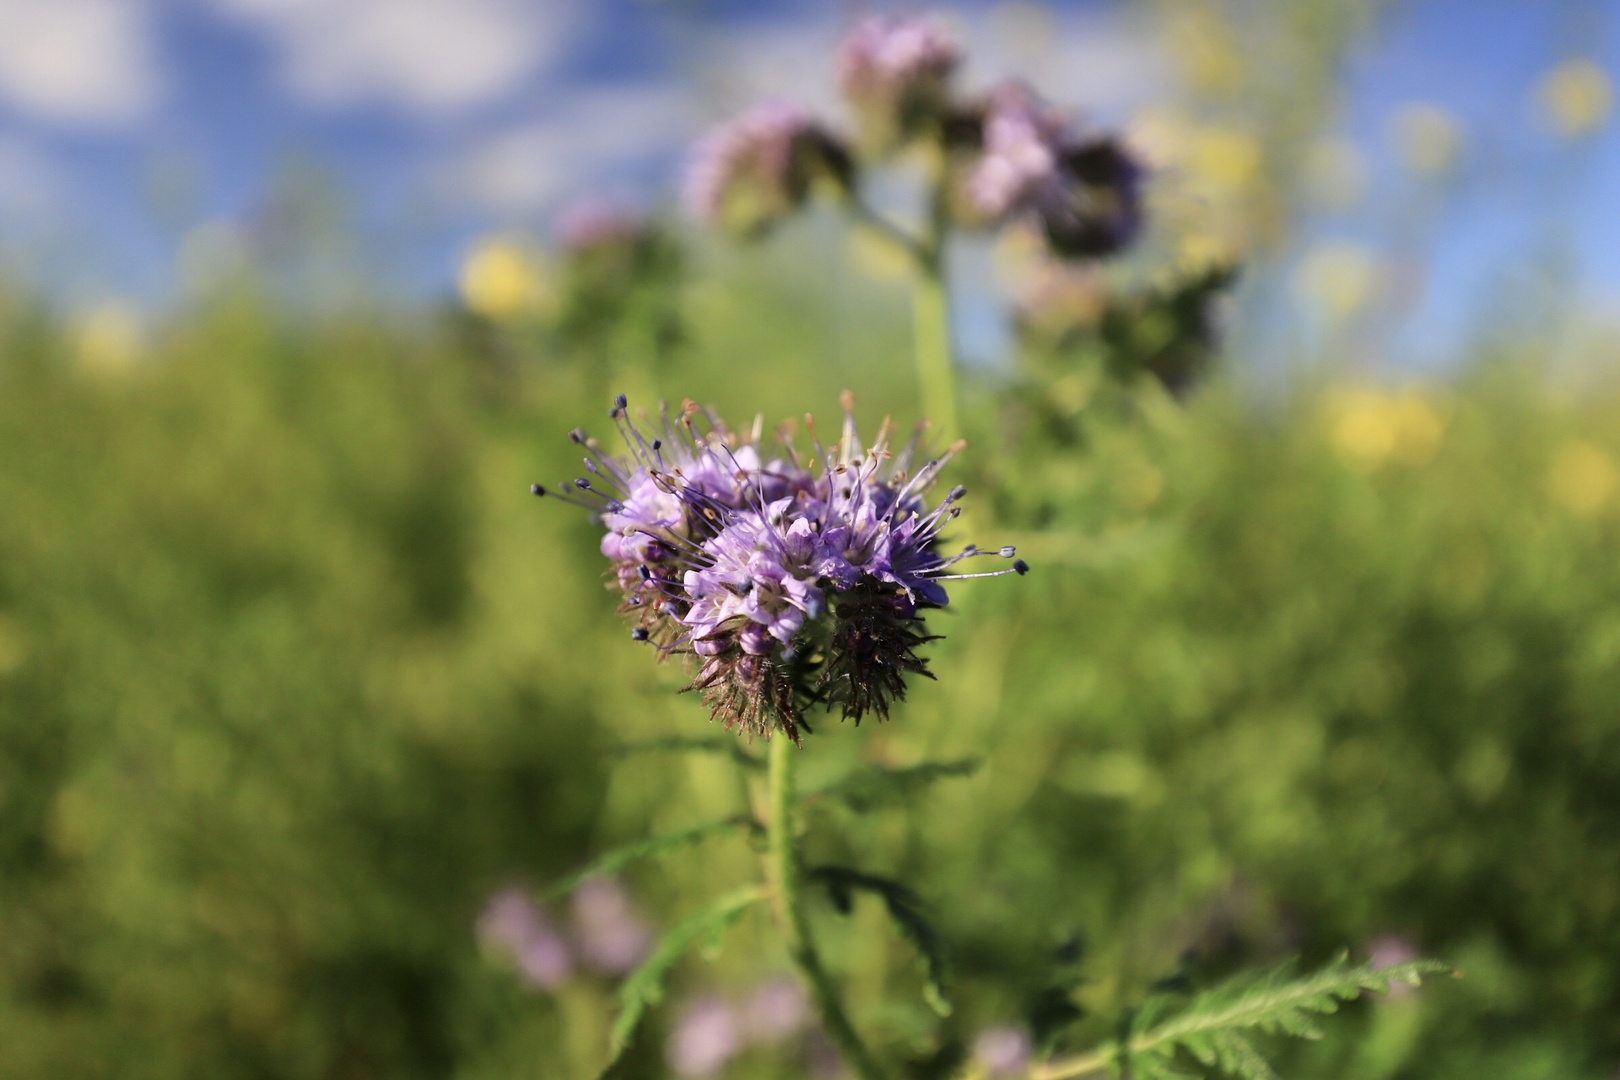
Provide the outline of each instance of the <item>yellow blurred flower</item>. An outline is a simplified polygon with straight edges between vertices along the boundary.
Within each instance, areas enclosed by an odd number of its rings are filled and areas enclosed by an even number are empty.
[[[1393,460],[1415,465],[1426,463],[1436,454],[1444,435],[1445,419],[1441,408],[1422,394],[1412,390],[1390,393],[1366,389],[1342,389],[1329,398],[1330,435],[1333,446],[1345,462],[1355,468],[1370,470]]]
[[[88,371],[105,374],[126,371],[138,361],[141,352],[142,328],[140,314],[133,304],[122,300],[114,300],[102,304],[93,310],[80,328],[76,344],[79,363]]]
[[[1345,241],[1333,241],[1319,245],[1306,254],[1298,270],[1295,284],[1302,298],[1319,306],[1333,322],[1343,321],[1363,306],[1371,295],[1377,267],[1375,257],[1361,245]]]
[[[1159,170],[1179,163],[1189,151],[1194,127],[1183,112],[1161,105],[1149,105],[1141,108],[1133,117],[1127,130],[1126,141],[1150,170]]]
[[[1208,127],[1198,130],[1192,137],[1187,166],[1205,184],[1221,193],[1235,194],[1244,192],[1251,188],[1260,175],[1262,158],[1259,142],[1252,134],[1231,128]]]
[[[1461,124],[1451,112],[1433,103],[1413,102],[1398,107],[1391,120],[1391,131],[1400,160],[1405,168],[1420,176],[1436,176],[1451,171],[1461,156],[1464,140]]]
[[[510,238],[492,235],[477,242],[463,261],[458,280],[461,297],[470,310],[496,321],[509,321],[545,313],[553,299],[544,264],[520,243]]]
[[[1604,125],[1612,108],[1613,92],[1611,81],[1604,70],[1592,60],[1576,59],[1561,63],[1545,76],[1538,87],[1538,100],[1548,120],[1559,135],[1570,138],[1592,133]]]
[[[1609,454],[1589,442],[1579,441],[1565,446],[1551,462],[1547,476],[1547,493],[1555,503],[1582,517],[1593,516],[1610,504],[1620,486],[1620,469]]]

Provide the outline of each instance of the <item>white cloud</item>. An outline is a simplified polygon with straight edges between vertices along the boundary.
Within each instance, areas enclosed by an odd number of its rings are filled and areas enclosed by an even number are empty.
[[[110,126],[138,119],[155,103],[160,86],[153,55],[149,8],[142,0],[0,0],[0,98],[20,111],[47,120],[87,126]]]
[[[210,0],[217,9],[257,27],[271,38],[279,56],[282,78],[294,92],[310,102],[330,106],[377,102],[434,117],[494,102],[510,94],[557,56],[571,29],[570,7],[561,0]]]
[[[549,209],[561,201],[605,184],[622,183],[626,173],[671,156],[692,134],[691,106],[681,91],[662,85],[590,88],[548,103],[544,116],[500,133],[471,148],[451,170],[446,182],[452,194],[499,214],[526,214]]]

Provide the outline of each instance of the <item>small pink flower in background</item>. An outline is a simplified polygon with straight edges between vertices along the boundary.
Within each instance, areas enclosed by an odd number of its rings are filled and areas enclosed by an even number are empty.
[[[992,1076],[1008,1077],[1020,1074],[1026,1070],[1034,1051],[1029,1035],[1020,1027],[1012,1025],[996,1025],[982,1031],[974,1044],[974,1060]]]
[[[917,80],[943,78],[951,73],[962,59],[961,49],[936,18],[929,16],[906,18],[870,16],[860,20],[838,46],[836,62],[839,84],[847,95],[858,97],[876,90],[898,95]]]
[[[741,1050],[743,1045],[737,1016],[732,1007],[716,996],[707,996],[691,1001],[682,1012],[666,1045],[666,1060],[672,1070],[681,1077],[703,1078],[714,1075]]]
[[[1419,951],[1409,940],[1393,934],[1386,934],[1374,940],[1369,947],[1369,963],[1375,969],[1383,969],[1419,959]],[[1415,988],[1402,982],[1391,982],[1387,996],[1392,999],[1404,997],[1413,993]]]
[[[944,112],[947,82],[963,57],[961,50],[936,19],[930,17],[896,18],[874,16],[861,19],[841,43],[837,53],[838,81],[846,99],[853,106],[868,145],[879,151],[893,146]]]
[[[562,249],[576,253],[606,246],[632,243],[641,237],[647,225],[643,217],[620,202],[601,196],[586,196],[569,202],[558,215],[554,224],[554,234]]]
[[[756,227],[794,208],[804,195],[795,181],[795,145],[813,130],[812,118],[799,106],[782,99],[769,99],[707,133],[693,148],[683,188],[683,202],[690,215],[710,225],[728,225],[732,216],[746,217],[744,227]],[[743,203],[743,212],[733,212],[730,208]]]
[[[520,888],[512,887],[500,891],[491,898],[477,922],[477,936],[487,950],[510,956],[524,982],[535,988],[550,989],[558,985],[572,973],[572,960],[566,943],[547,921],[542,909]]]
[[[586,881],[575,890],[572,901],[573,925],[580,958],[590,968],[604,974],[614,975],[623,974],[635,968],[647,954],[652,942],[652,930],[635,909],[626,890],[615,878],[599,877]]]
[[[763,981],[752,993],[743,1008],[743,1019],[748,1042],[772,1044],[798,1033],[808,1021],[808,999],[802,987],[795,981],[786,977],[776,977]]]
[[[983,154],[967,179],[967,194],[977,209],[988,217],[999,218],[1017,210],[1034,200],[1042,188],[1060,184],[1059,154],[1065,126],[1063,117],[1040,102],[1028,88],[1017,82],[1007,82],[993,92],[983,125]]]

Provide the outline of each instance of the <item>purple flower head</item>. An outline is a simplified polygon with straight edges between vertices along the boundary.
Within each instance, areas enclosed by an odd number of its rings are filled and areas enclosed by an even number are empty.
[[[578,944],[579,957],[585,965],[603,974],[618,975],[631,971],[644,959],[651,946],[653,937],[651,929],[636,911],[621,883],[614,878],[598,877],[583,882],[575,891],[572,898],[573,925]]]
[[[798,105],[779,99],[769,99],[707,133],[693,148],[684,181],[683,202],[691,216],[709,225],[745,235],[760,233],[803,204],[816,178],[826,176],[847,187],[851,168],[847,152]]]
[[[966,194],[977,211],[992,220],[1003,220],[1023,214],[1038,221],[1053,252],[1064,257],[1095,257],[1114,253],[1128,245],[1140,230],[1142,169],[1117,141],[1108,137],[1079,138],[1072,134],[1064,117],[1036,98],[1028,88],[1018,83],[1005,83],[993,92],[982,121],[982,153],[966,179]]]
[[[564,940],[548,922],[542,909],[521,889],[513,887],[502,890],[491,897],[477,922],[477,937],[486,950],[508,957],[515,965],[522,979],[534,988],[551,989],[563,982],[572,972],[572,960]]]
[[[859,20],[837,49],[838,82],[844,94],[856,112],[866,143],[875,150],[888,149],[918,130],[931,119],[938,118],[945,108],[948,80],[963,59],[961,49],[934,17],[893,18],[870,16]]]
[[[1410,941],[1397,935],[1386,934],[1371,942],[1369,948],[1369,963],[1376,969],[1383,969],[1410,962],[1419,958],[1419,951]],[[1406,983],[1392,980],[1388,988],[1388,996],[1391,1000],[1408,996],[1414,992],[1414,988]]]
[[[777,1043],[800,1032],[809,1021],[809,1001],[800,983],[793,979],[781,976],[768,979],[759,984],[747,1000],[742,1012],[746,1037],[751,1042],[769,1044]]]
[[[647,223],[644,218],[617,201],[600,196],[585,196],[570,202],[559,214],[554,224],[554,234],[562,248],[571,253],[578,253],[609,247],[631,246],[646,234]]]
[[[718,1072],[743,1048],[736,1013],[726,1002],[717,997],[704,997],[691,1002],[682,1012],[666,1045],[666,1060],[675,1075],[690,1078],[706,1078]]]
[[[985,1029],[976,1040],[974,1046],[974,1059],[983,1070],[992,1076],[1005,1077],[1020,1075],[1028,1068],[1033,1052],[1032,1042],[1027,1032],[1020,1027],[1009,1025],[997,1025]]]
[[[916,650],[929,640],[923,613],[948,604],[947,580],[1026,572],[1024,563],[987,574],[957,574],[957,563],[982,554],[1013,558],[1013,549],[943,551],[940,534],[960,514],[960,486],[930,506],[927,493],[962,443],[915,467],[918,434],[897,450],[890,447],[887,422],[872,447],[862,445],[846,394],[843,433],[831,447],[822,446],[808,417],[814,450],[804,461],[785,428],[774,451],[763,450],[759,419],[745,435],[730,431],[716,415],[687,402],[676,419],[662,412],[654,435],[631,421],[622,395],[611,412],[630,454],[613,458],[580,431],[571,437],[588,450],[587,471],[560,497],[595,509],[606,530],[601,544],[637,640],[653,642],[661,656],[679,652],[693,657],[698,669],[690,689],[701,691],[715,719],[764,737],[778,730],[799,742],[806,707],[819,703],[857,721],[870,711],[886,719],[891,701],[903,698],[908,675],[932,676]]]

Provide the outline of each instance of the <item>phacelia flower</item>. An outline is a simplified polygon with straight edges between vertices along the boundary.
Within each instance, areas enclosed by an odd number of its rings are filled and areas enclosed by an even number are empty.
[[[870,16],[860,20],[840,44],[837,53],[838,81],[845,97],[855,111],[864,142],[873,150],[882,151],[898,143],[944,112],[949,79],[962,60],[962,51],[936,19],[930,17],[896,18]]]
[[[985,553],[972,545],[950,554],[941,550],[941,531],[959,515],[964,490],[957,486],[931,507],[926,494],[962,443],[913,469],[918,434],[897,451],[890,447],[887,422],[871,447],[862,446],[846,395],[843,434],[832,447],[823,447],[809,418],[814,453],[802,461],[789,428],[781,430],[774,450],[763,444],[758,419],[749,433],[734,433],[713,413],[687,402],[673,419],[665,410],[650,434],[631,421],[622,394],[610,412],[630,453],[612,457],[580,430],[570,436],[587,451],[586,470],[561,497],[593,509],[606,529],[601,545],[635,639],[655,645],[661,656],[685,653],[697,669],[690,689],[701,692],[715,719],[757,735],[780,731],[800,742],[806,708],[818,704],[858,721],[870,712],[886,719],[891,702],[903,698],[908,675],[932,676],[917,650],[931,639],[922,616],[948,604],[947,581],[1028,571],[1023,561],[987,574],[956,574],[958,563],[981,554],[1013,559],[1013,547]]]
[[[607,975],[622,975],[634,969],[645,957],[653,942],[652,930],[636,910],[627,892],[618,880],[608,877],[595,877],[582,883],[574,892],[572,899],[573,924],[580,958],[586,966]]]
[[[572,958],[563,937],[551,925],[542,909],[520,888],[506,888],[492,896],[477,922],[477,937],[487,950],[504,955],[512,961],[523,981],[536,988],[552,989],[568,978],[573,968]]]
[[[685,176],[683,201],[688,212],[701,222],[738,233],[756,235],[804,204],[816,179],[828,178],[847,189],[853,169],[847,152],[839,141],[821,127],[800,106],[778,99],[767,100],[711,131],[694,146]]]
[[[993,221],[1027,215],[1039,223],[1053,252],[1066,257],[1095,257],[1113,253],[1128,245],[1141,229],[1141,167],[1115,139],[1105,136],[1075,137],[1063,116],[1044,104],[1020,83],[1005,83],[994,92],[982,115],[982,153],[965,181],[968,198],[978,212]]]
[[[558,215],[554,225],[554,233],[561,247],[569,253],[579,253],[607,247],[631,246],[639,242],[648,230],[648,223],[642,216],[613,200],[598,196],[585,196],[568,203]]]
[[[1033,1056],[1033,1047],[1030,1037],[1022,1028],[1010,1025],[996,1025],[982,1031],[974,1044],[974,1060],[985,1072],[994,1077],[1009,1077],[1024,1074]]]

